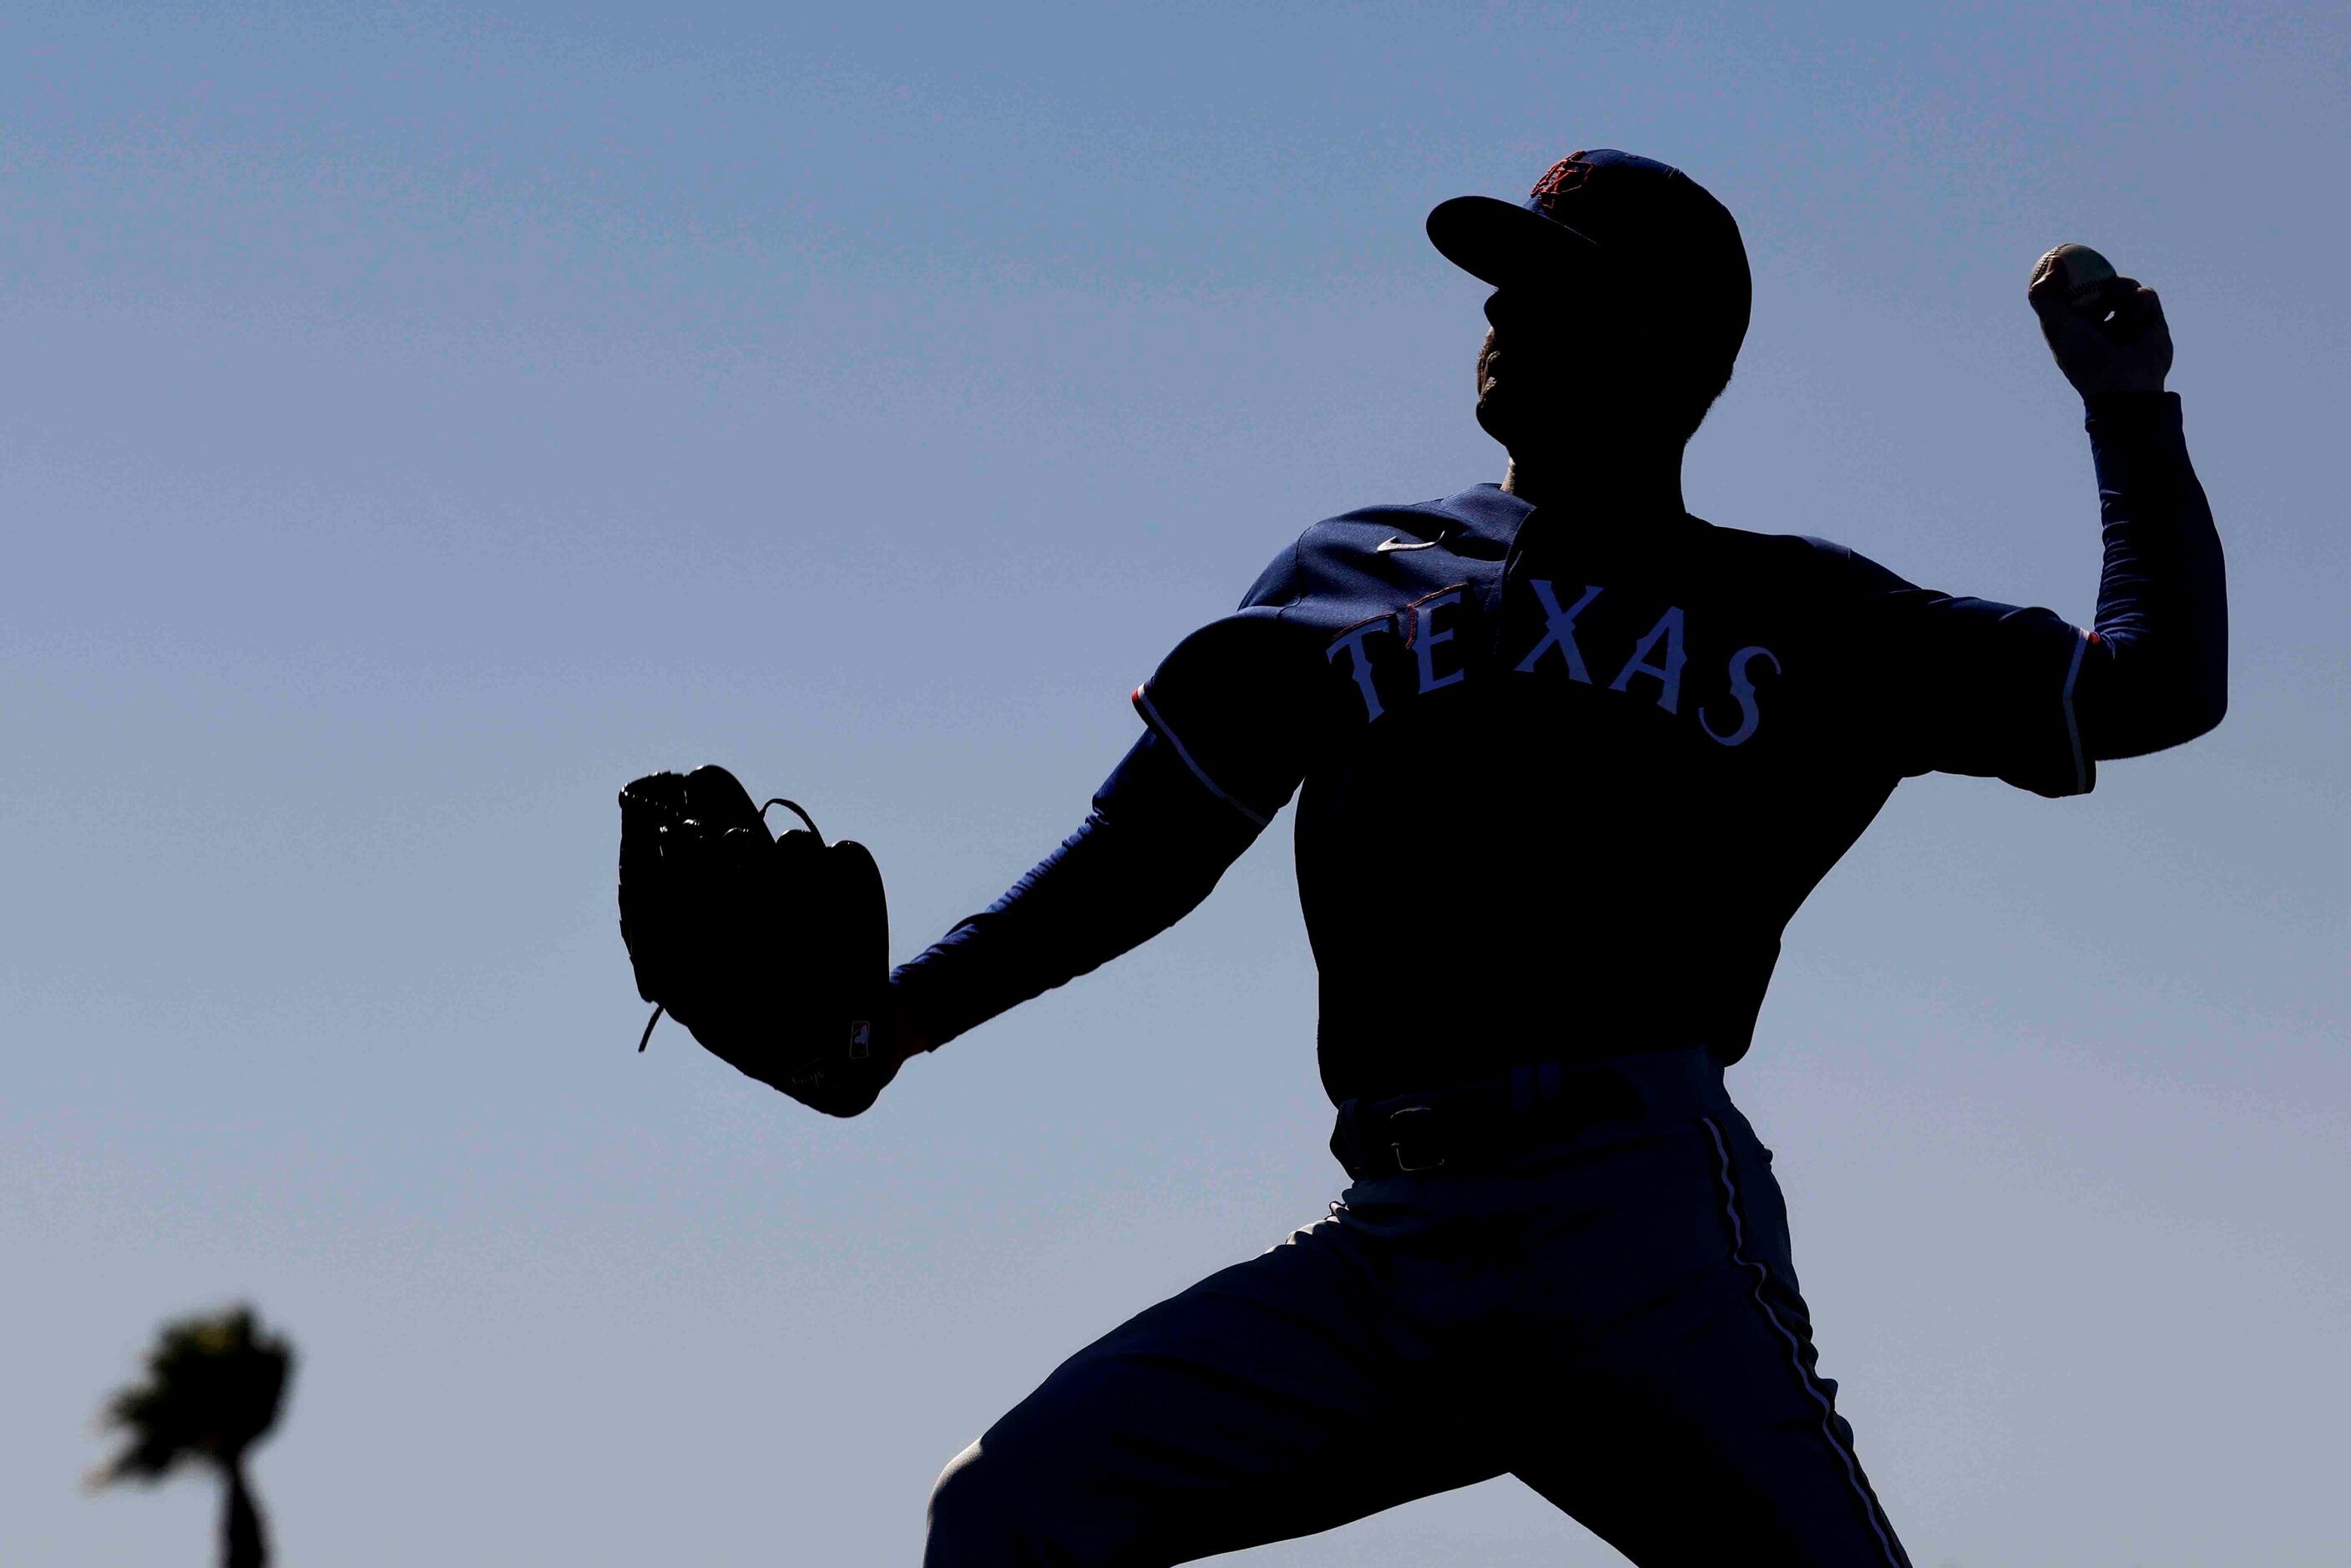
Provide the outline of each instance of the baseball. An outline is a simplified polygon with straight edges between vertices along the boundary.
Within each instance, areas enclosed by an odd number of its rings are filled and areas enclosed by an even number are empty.
[[[2116,269],[2103,256],[2085,245],[2068,243],[2056,246],[2039,259],[2029,280],[2029,288],[2037,288],[2053,269],[2062,267],[2068,304],[2076,310],[2085,310],[2095,304],[2101,286],[2117,276]]]

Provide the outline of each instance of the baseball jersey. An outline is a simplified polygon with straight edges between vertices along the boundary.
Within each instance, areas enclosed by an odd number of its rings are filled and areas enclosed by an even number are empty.
[[[1186,638],[1133,695],[1148,734],[1103,787],[1087,826],[1008,895],[899,974],[943,1037],[1133,945],[1198,902],[1233,856],[1295,796],[1298,885],[1320,977],[1320,1065],[1333,1102],[1486,1078],[1521,1063],[1702,1046],[1728,1063],[1747,1051],[1786,922],[1905,778],[1933,770],[1994,777],[2048,797],[2088,792],[2098,758],[2174,742],[2199,722],[2189,695],[2219,693],[2220,567],[2210,523],[2179,438],[2177,399],[2158,396],[2091,411],[2108,534],[2098,633],[2048,612],[1925,591],[1844,548],[1815,538],[1753,533],[1679,514],[1634,516],[1572,499],[1538,507],[1489,484],[1426,503],[1365,508],[1313,524],[1264,571],[1236,612]]]

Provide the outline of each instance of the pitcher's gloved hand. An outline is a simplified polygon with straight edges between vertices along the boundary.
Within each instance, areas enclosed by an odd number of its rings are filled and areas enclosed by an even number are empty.
[[[830,1115],[854,1116],[870,1107],[910,1051],[921,1049],[900,1025],[888,984],[886,903],[881,876],[869,852],[852,841],[825,843],[806,812],[787,800],[758,806],[726,769],[708,765],[686,774],[661,772],[633,781],[621,791],[620,917],[641,996],[657,1005],[638,1049],[642,1050],[664,1009],[704,1046],[737,1069]],[[809,825],[772,837],[765,823],[765,810],[780,803]]]
[[[2084,398],[2112,392],[2161,392],[2173,359],[2173,344],[2157,292],[2126,277],[2106,278],[2085,302],[2076,303],[2062,256],[2031,283],[2027,297],[2061,371]]]

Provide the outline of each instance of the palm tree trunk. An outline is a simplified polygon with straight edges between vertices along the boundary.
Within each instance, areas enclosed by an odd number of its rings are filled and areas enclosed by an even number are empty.
[[[268,1554],[261,1513],[247,1483],[241,1458],[225,1466],[226,1490],[222,1535],[222,1568],[265,1568]]]

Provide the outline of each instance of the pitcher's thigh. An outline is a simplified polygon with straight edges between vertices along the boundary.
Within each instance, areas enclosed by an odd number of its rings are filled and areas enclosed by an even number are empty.
[[[932,1495],[925,1568],[1002,1568],[1047,1563],[1058,1568],[1133,1568],[1180,1563],[1324,1530],[1419,1497],[1498,1475],[1500,1463],[1458,1447],[1457,1424],[1436,1417],[1424,1356],[1406,1325],[1393,1321],[1346,1255],[1355,1243],[1327,1220],[1147,1310],[1073,1356],[947,1467]]]
[[[1517,1475],[1644,1568],[1709,1568],[1730,1562],[1762,1568],[1910,1568],[1861,1465],[1849,1426],[1834,1408],[1835,1384],[1817,1375],[1809,1313],[1795,1281],[1782,1201],[1762,1150],[1740,1121],[1699,1122],[1692,1151],[1703,1164],[1712,1218],[1689,1228],[1658,1261],[1658,1291],[1640,1313],[1629,1314],[1562,1371],[1561,1403],[1575,1412],[1573,1426],[1523,1438],[1510,1466]]]

